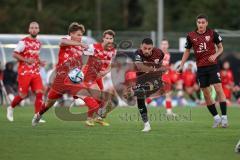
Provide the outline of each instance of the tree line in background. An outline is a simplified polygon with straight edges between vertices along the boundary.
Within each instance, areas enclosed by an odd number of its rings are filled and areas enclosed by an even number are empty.
[[[96,30],[101,30],[111,28],[115,30],[157,30],[157,0],[0,0],[0,33],[22,33],[26,32],[27,24],[31,21],[35,20],[39,22],[41,27],[41,33],[50,34],[65,34],[69,23],[76,21],[85,25],[87,29]],[[195,0],[164,0],[164,31],[179,31],[183,32],[191,30],[195,27],[195,18],[200,12],[209,15],[210,27],[227,29],[232,30],[239,30],[240,26],[240,15],[239,17],[240,4],[238,0],[203,0],[199,1]]]

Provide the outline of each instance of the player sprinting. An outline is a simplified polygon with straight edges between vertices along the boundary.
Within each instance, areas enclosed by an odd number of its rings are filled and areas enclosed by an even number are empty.
[[[186,49],[183,55],[181,63],[178,71],[181,72],[183,68],[184,64],[188,58],[190,54],[190,49],[193,48],[196,59],[197,69],[197,77],[200,87],[203,92],[207,107],[209,111],[212,115],[214,119],[214,123],[212,127],[215,128],[222,124],[224,128],[228,126],[226,99],[222,88],[220,75],[219,70],[218,61],[218,57],[222,54],[223,50],[222,39],[216,32],[211,29],[207,28],[208,24],[208,19],[206,15],[202,15],[197,16],[196,21],[197,28],[195,31],[189,32],[187,36]],[[217,111],[215,105],[215,101],[211,97],[211,93],[209,90],[209,85],[213,85],[217,94],[220,105],[221,113],[222,111],[222,116],[220,117]],[[217,51],[215,47],[215,46],[217,46]]]
[[[48,94],[47,100],[40,111],[33,117],[32,124],[34,126],[38,123],[42,116],[48,109],[52,107],[57,100],[63,96],[63,94],[68,93],[72,94],[72,92],[80,90],[81,86],[77,85],[68,85],[67,77],[69,72],[73,69],[77,67],[80,69],[82,68],[82,56],[85,45],[81,42],[82,36],[85,31],[85,30],[84,26],[75,22],[74,22],[70,24],[68,31],[69,37],[66,38],[62,38],[60,42],[60,47],[58,59],[58,62],[55,73],[55,77],[52,84],[51,88]]]
[[[116,50],[114,46],[114,42],[115,32],[111,30],[107,30],[102,33],[104,34],[103,35],[102,42],[91,45],[90,44],[88,51],[89,51],[88,55],[90,55],[86,65],[84,68],[84,74],[85,76],[84,81],[88,86],[90,90],[100,91],[99,92],[100,95],[102,90],[103,92],[104,90],[103,81],[103,77],[108,73],[110,72],[112,59],[114,58],[116,54]],[[86,125],[90,126],[94,126],[95,122],[100,124],[103,126],[109,126],[109,123],[105,122],[99,115],[95,119],[93,114],[97,115],[98,111],[106,102],[102,101],[101,99],[97,98],[99,96],[87,96],[83,98],[83,99],[88,108],[88,117],[86,123]]]
[[[10,122],[14,121],[13,113],[14,109],[23,99],[27,97],[29,88],[36,94],[35,105],[35,114],[39,112],[42,106],[43,88],[42,80],[40,74],[40,65],[44,65],[44,62],[40,60],[39,54],[41,46],[41,45],[40,41],[36,38],[40,30],[39,28],[39,24],[36,22],[32,22],[29,24],[29,28],[28,30],[30,35],[20,40],[15,49],[13,55],[14,58],[18,60],[19,64],[18,69],[18,95],[14,97],[14,98],[11,104],[7,109],[7,118]]]

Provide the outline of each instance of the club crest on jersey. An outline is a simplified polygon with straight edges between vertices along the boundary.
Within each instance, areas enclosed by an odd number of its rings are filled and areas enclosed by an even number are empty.
[[[210,36],[205,36],[205,40],[207,41],[210,41]]]
[[[156,65],[157,64],[159,63],[159,59],[155,59],[154,61]]]

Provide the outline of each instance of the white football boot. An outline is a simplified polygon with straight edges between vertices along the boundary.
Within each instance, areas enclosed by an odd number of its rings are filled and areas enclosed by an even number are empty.
[[[142,132],[149,132],[151,129],[150,123],[149,122],[145,122],[147,123],[144,123],[144,130],[143,128]]]
[[[240,140],[239,140],[235,148],[235,152],[238,153],[240,153]]]
[[[214,123],[212,127],[213,128],[218,128],[221,124],[221,117],[219,115],[215,115],[217,116],[214,116]]]
[[[10,106],[8,107],[7,108],[7,119],[11,122],[15,121],[14,120],[13,113],[14,109]]]
[[[34,115],[34,116],[32,120],[32,125],[33,127],[37,125],[40,121],[42,117],[39,113],[35,114]]]
[[[226,115],[225,115],[221,117],[221,122],[222,120],[221,124],[222,128],[226,128],[230,125],[228,125],[228,120]]]

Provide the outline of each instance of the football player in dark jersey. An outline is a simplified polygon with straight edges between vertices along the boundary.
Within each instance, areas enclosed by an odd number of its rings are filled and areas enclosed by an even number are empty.
[[[219,70],[218,58],[223,52],[223,48],[222,39],[220,35],[213,30],[207,27],[208,25],[208,19],[206,15],[201,14],[197,16],[196,21],[197,28],[195,31],[189,32],[187,36],[186,49],[183,55],[181,63],[177,71],[181,72],[183,68],[184,64],[188,58],[190,54],[190,49],[193,48],[197,66],[197,76],[198,82],[202,91],[203,92],[207,107],[209,111],[213,116],[214,120],[213,129],[221,125],[225,129],[228,125],[227,114],[226,99],[222,88],[220,75]],[[218,100],[220,104],[220,107],[222,115],[220,118],[215,106],[215,101],[211,97],[211,93],[209,89],[210,85],[214,85],[213,86],[217,94]]]
[[[145,38],[142,42],[140,48],[136,51],[134,56],[137,73],[137,77],[136,84],[137,85],[132,88],[131,88],[133,92],[133,96],[137,96],[137,103],[140,114],[144,123],[144,127],[143,132],[147,132],[151,130],[150,124],[148,120],[147,110],[145,102],[145,99],[150,96],[154,94],[159,92],[163,87],[162,76],[162,71],[161,71],[163,56],[164,58],[164,54],[159,48],[155,48],[153,45],[153,41],[149,38]]]

